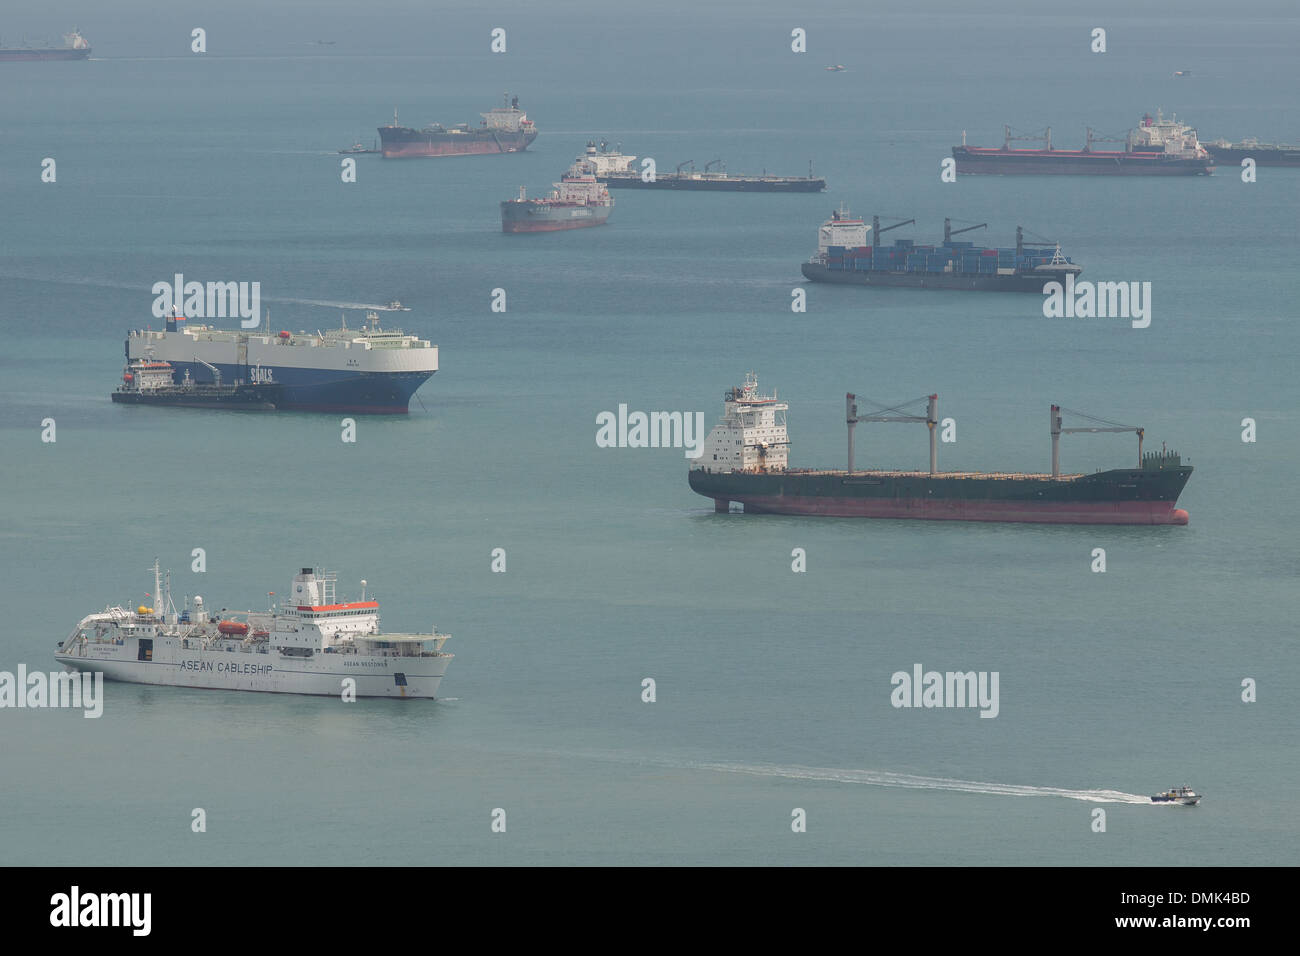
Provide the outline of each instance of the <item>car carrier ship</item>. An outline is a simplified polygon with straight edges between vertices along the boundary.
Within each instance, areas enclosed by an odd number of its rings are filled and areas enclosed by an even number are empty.
[[[0,44],[0,62],[10,61],[65,60],[86,60],[90,55],[93,49],[78,31],[64,34],[64,47],[37,48],[24,45],[19,47],[5,47]]]
[[[1078,276],[1083,269],[1061,254],[1059,243],[1026,243],[1023,228],[1017,226],[1015,248],[982,248],[969,241],[953,240],[954,236],[988,226],[984,223],[953,229],[951,219],[945,219],[943,245],[919,245],[909,239],[895,240],[892,246],[882,245],[881,234],[916,222],[912,219],[881,227],[879,216],[873,216],[870,227],[842,207],[820,226],[816,253],[800,267],[804,276],[812,281],[861,285],[915,288],[1041,293],[1047,282],[1065,282],[1066,276]]]
[[[615,204],[605,185],[596,179],[594,167],[582,156],[578,156],[549,196],[543,199],[527,199],[525,187],[520,186],[518,198],[501,202],[500,207],[503,233],[547,232],[604,225],[607,221]]]
[[[958,174],[1209,175],[1214,171],[1215,158],[1199,143],[1195,128],[1177,122],[1176,114],[1167,120],[1158,109],[1156,118],[1146,114],[1137,128],[1130,130],[1122,140],[1096,137],[1092,128],[1087,129],[1085,146],[1081,149],[1058,149],[1053,147],[1050,126],[1043,133],[1030,136],[1014,136],[1011,127],[1004,126],[1004,144],[1000,147],[967,147],[964,131],[961,145],[951,149]],[[1124,150],[1100,150],[1092,148],[1095,142],[1123,142]],[[1042,148],[1012,148],[1012,141],[1042,141]]]
[[[323,332],[271,332],[269,314],[261,330],[223,329],[188,321],[178,314],[167,318],[164,330],[138,329],[130,331],[124,344],[128,364],[139,361],[167,363],[176,385],[189,381],[197,385],[219,386],[222,381],[232,386],[256,385],[275,386],[274,398],[268,399],[279,409],[384,414],[407,414],[411,395],[438,370],[438,347],[417,336],[379,328],[377,312],[368,312],[366,328],[349,329],[344,321],[339,329]]]
[[[757,378],[751,372],[743,385],[726,391],[723,417],[704,442],[702,452],[688,472],[689,485],[696,493],[713,499],[717,512],[727,512],[735,501],[747,512],[799,515],[1006,522],[1138,525],[1186,525],[1188,513],[1174,506],[1192,471],[1175,452],[1142,453],[1143,429],[1094,419],[1089,426],[1063,428],[1060,406],[1051,407],[1052,469],[1050,474],[939,472],[936,453],[937,395],[859,416],[856,395],[847,394],[848,462],[846,471],[788,468],[787,404],[758,391]],[[925,424],[931,434],[929,471],[857,470],[854,460],[854,426],[862,422],[901,422]],[[1061,474],[1059,464],[1059,436],[1079,432],[1135,432],[1138,436],[1138,466],[1084,474]],[[907,406],[924,402],[925,411],[907,415]]]
[[[518,106],[518,97],[512,97],[508,104],[480,114],[483,118],[479,126],[473,129],[467,122],[448,127],[435,123],[418,130],[399,125],[396,110],[391,124],[378,128],[383,158],[427,157],[497,153],[512,153],[524,151],[539,134],[534,124]]]
[[[54,657],[69,670],[102,672],[105,680],[186,687],[339,696],[352,686],[356,697],[433,698],[453,656],[441,650],[449,636],[432,629],[428,634],[380,633],[378,601],[366,599],[364,580],[360,601],[339,603],[335,597],[336,574],[306,567],[293,577],[288,598],[264,612],[213,613],[200,597],[186,598],[179,614],[171,600],[169,572],[164,576],[155,560],[152,606],[141,604],[133,610],[117,605],[83,617],[69,636],[58,644]]]

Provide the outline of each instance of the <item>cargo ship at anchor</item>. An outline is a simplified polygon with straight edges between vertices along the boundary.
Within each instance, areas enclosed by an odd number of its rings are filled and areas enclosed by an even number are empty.
[[[1050,127],[1040,136],[1013,137],[1011,128],[1006,125],[1004,144],[1000,147],[975,147],[966,145],[966,132],[962,133],[962,145],[951,148],[957,172],[966,174],[1165,175],[1208,175],[1213,173],[1215,158],[1199,143],[1195,128],[1177,122],[1176,114],[1167,121],[1158,109],[1156,118],[1146,114],[1137,128],[1129,131],[1123,140],[1096,138],[1091,127],[1087,131],[1085,147],[1074,150],[1053,148]],[[1093,149],[1094,142],[1124,142],[1124,151]],[[1015,140],[1043,141],[1043,148],[1013,148],[1011,144]]]
[[[75,30],[64,36],[65,45],[60,48],[35,48],[26,46],[12,48],[0,46],[0,62],[13,61],[78,60],[85,60],[90,56],[92,49],[89,44],[79,32]]]
[[[810,162],[809,176],[805,177],[762,175],[732,175],[727,173],[725,164],[718,158],[706,164],[702,172],[696,172],[693,159],[678,165],[674,173],[660,174],[649,180],[644,179],[640,173],[628,168],[598,172],[597,176],[611,188],[628,188],[685,191],[718,191],[760,193],[807,193],[824,191],[827,185],[825,178],[813,176]]]
[[[528,200],[524,186],[520,187],[518,199],[500,202],[502,231],[508,233],[548,232],[603,225],[608,221],[614,202],[605,185],[597,180],[593,166],[584,157],[579,156],[555,186],[549,198]]]
[[[844,471],[788,468],[787,404],[758,391],[757,378],[750,372],[744,385],[726,391],[723,417],[704,442],[702,452],[688,472],[689,485],[696,493],[713,499],[718,512],[728,512],[731,501],[740,503],[746,513],[1001,522],[1137,525],[1186,525],[1188,513],[1174,506],[1193,470],[1174,452],[1142,453],[1143,429],[1094,419],[1089,426],[1063,428],[1060,406],[1051,408],[1052,470],[1047,474],[943,472],[937,470],[936,430],[938,426],[937,395],[859,416],[856,395],[847,393],[848,467]],[[907,422],[927,425],[930,437],[929,471],[856,470],[854,460],[854,427],[861,422]],[[1136,432],[1139,446],[1137,466],[1085,474],[1060,474],[1059,436],[1078,432]],[[907,415],[907,406],[923,403],[926,408]]]
[[[167,318],[164,330],[138,329],[129,332],[124,345],[128,364],[138,361],[167,363],[177,386],[188,379],[197,385],[217,386],[223,381],[233,386],[256,385],[275,386],[273,403],[276,409],[385,414],[407,414],[411,395],[438,370],[438,347],[425,340],[398,330],[381,330],[376,312],[368,312],[366,327],[350,330],[344,321],[339,329],[322,332],[271,332],[269,314],[262,330],[222,329],[191,322],[179,314]],[[250,399],[258,392],[244,392]]]
[[[505,105],[480,114],[483,118],[479,126],[473,129],[467,122],[448,127],[435,123],[419,130],[398,125],[396,109],[392,124],[378,127],[383,158],[425,157],[522,152],[536,138],[538,132],[534,124],[518,106],[518,97],[514,97]]]
[[[292,578],[288,599],[264,612],[212,613],[201,597],[187,598],[178,614],[170,594],[170,572],[164,576],[155,560],[151,606],[113,607],[83,617],[68,637],[59,643],[54,656],[69,671],[102,672],[105,680],[196,688],[339,696],[353,680],[356,697],[433,698],[453,656],[441,650],[449,636],[432,629],[428,634],[381,633],[379,625],[379,603],[365,598],[366,581],[362,581],[361,601],[339,603],[335,596],[336,574],[308,567]]]
[[[980,248],[970,241],[953,240],[955,236],[988,226],[984,223],[953,229],[950,219],[945,219],[943,245],[917,245],[913,240],[899,239],[890,246],[882,245],[881,234],[916,222],[908,220],[881,227],[879,216],[873,216],[871,226],[842,207],[819,227],[817,252],[800,266],[804,277],[816,282],[910,288],[1042,293],[1046,282],[1065,282],[1067,276],[1077,276],[1084,270],[1062,254],[1058,242],[1026,243],[1023,227],[1017,227],[1015,248]]]
[[[1240,165],[1242,159],[1252,158],[1257,166],[1288,167],[1300,167],[1300,146],[1292,145],[1259,143],[1256,139],[1248,138],[1238,143],[1232,143],[1222,139],[1205,144],[1205,147],[1218,163]]]

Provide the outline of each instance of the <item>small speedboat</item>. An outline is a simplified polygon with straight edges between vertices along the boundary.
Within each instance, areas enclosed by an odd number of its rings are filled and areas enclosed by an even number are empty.
[[[1152,803],[1176,803],[1189,806],[1196,805],[1202,798],[1202,796],[1186,786],[1175,788],[1150,797]]]

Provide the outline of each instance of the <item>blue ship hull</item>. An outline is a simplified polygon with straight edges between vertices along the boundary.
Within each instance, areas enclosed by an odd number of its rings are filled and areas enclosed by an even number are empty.
[[[372,373],[343,370],[329,370],[262,365],[262,371],[270,373],[272,383],[280,387],[280,398],[276,403],[277,409],[366,414],[407,414],[410,398],[433,373],[429,371]],[[215,382],[213,374],[205,365],[195,362],[171,361],[176,382],[183,380],[187,371],[194,382],[202,384]],[[230,384],[238,380],[249,381],[249,367],[234,364],[216,363],[223,383]]]

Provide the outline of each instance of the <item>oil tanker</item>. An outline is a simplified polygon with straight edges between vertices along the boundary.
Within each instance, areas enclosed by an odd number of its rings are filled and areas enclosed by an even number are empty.
[[[1238,143],[1231,143],[1223,139],[1205,144],[1205,148],[1218,163],[1233,165],[1239,165],[1243,159],[1250,158],[1259,166],[1300,167],[1300,146],[1291,145],[1259,143],[1255,138],[1248,138]]]
[[[123,383],[111,394],[111,401],[120,404],[265,411],[275,410],[281,390],[279,385],[250,383],[222,384],[219,371],[214,368],[215,380],[212,384],[194,382],[187,369],[180,383],[175,380],[175,371],[170,363],[144,359],[136,359],[128,362],[123,374]]]
[[[61,60],[85,60],[90,56],[91,48],[87,41],[77,30],[64,35],[64,47],[36,48],[25,46],[12,48],[0,47],[0,62],[10,61]]]
[[[1129,131],[1123,140],[1097,138],[1089,127],[1083,149],[1057,149],[1052,146],[1050,126],[1042,135],[1014,137],[1009,126],[1004,127],[1005,137],[1002,147],[975,147],[966,145],[964,131],[961,145],[951,149],[957,172],[964,174],[1169,175],[1210,175],[1214,169],[1214,157],[1198,142],[1196,129],[1177,122],[1176,114],[1167,121],[1158,109],[1156,118],[1146,114],[1137,128]],[[1095,142],[1123,142],[1124,150],[1100,150],[1092,148]],[[1016,140],[1042,141],[1042,148],[1012,148],[1011,143]]]
[[[507,104],[481,114],[483,119],[476,129],[466,122],[448,127],[434,123],[419,130],[399,125],[396,110],[391,124],[377,128],[381,144],[380,150],[384,158],[425,157],[495,153],[522,152],[537,136],[535,125],[518,106],[518,97],[513,97]]]
[[[527,199],[525,187],[520,187],[518,198],[500,202],[503,233],[518,233],[556,231],[604,225],[607,221],[615,203],[605,185],[597,180],[593,166],[583,157],[579,155],[555,187],[550,197],[541,199]]]
[[[1051,406],[1052,473],[939,472],[936,459],[937,395],[859,416],[856,395],[847,394],[848,466],[844,471],[788,468],[787,405],[759,392],[756,375],[749,373],[744,384],[725,392],[723,418],[704,441],[701,454],[688,472],[689,485],[696,493],[713,499],[718,512],[728,512],[731,502],[739,502],[746,513],[1004,522],[1136,525],[1186,525],[1188,513],[1174,506],[1192,471],[1175,452],[1142,453],[1143,429],[1094,419],[1084,427],[1062,428],[1061,407]],[[857,470],[854,464],[854,427],[861,422],[901,422],[926,424],[930,435],[929,471]],[[1139,446],[1137,466],[1085,474],[1060,474],[1059,436],[1078,432],[1136,432]],[[907,415],[909,405],[926,405]]]
[[[909,220],[882,227],[878,216],[873,216],[871,227],[841,207],[819,228],[817,252],[800,267],[804,276],[812,281],[847,284],[916,288],[1042,293],[1045,283],[1055,281],[1064,284],[1067,276],[1079,276],[1083,268],[1061,254],[1059,243],[1026,243],[1023,228],[1017,227],[1015,248],[982,248],[969,241],[953,240],[954,236],[987,226],[987,222],[953,230],[951,220],[945,220],[943,245],[917,245],[913,240],[897,239],[890,248],[881,243],[880,234],[916,222]],[[868,230],[873,244],[868,246]]]

